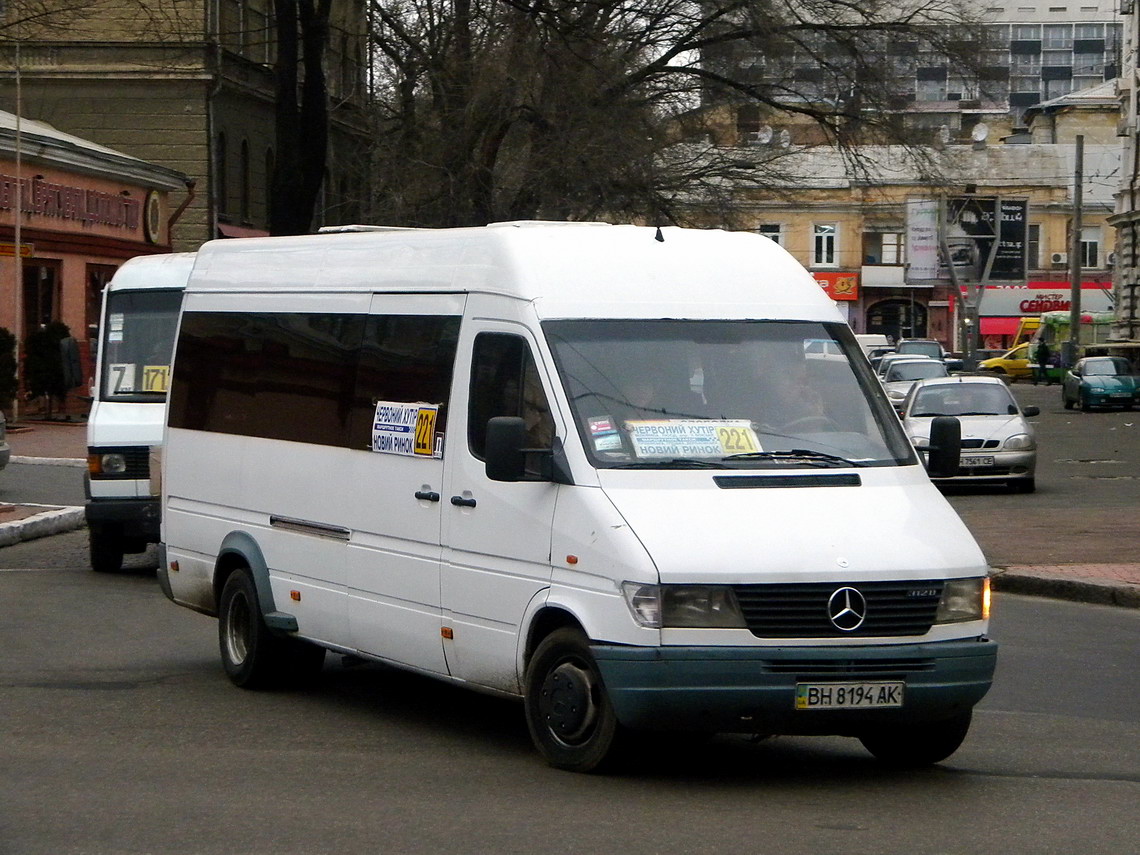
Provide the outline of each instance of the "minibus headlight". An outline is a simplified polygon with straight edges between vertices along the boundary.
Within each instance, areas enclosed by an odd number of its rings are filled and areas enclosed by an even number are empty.
[[[726,586],[694,586],[668,585],[662,587],[662,624],[666,627],[715,628],[742,628],[746,626],[733,590]]]
[[[744,628],[746,625],[731,587],[722,586],[670,585],[657,586],[625,581],[622,586],[623,593],[635,621],[641,626],[652,628],[672,627],[681,628]]]
[[[945,583],[942,596],[938,606],[935,619],[935,623],[946,623],[988,619],[989,589],[989,578],[951,579]]]
[[[125,473],[127,468],[125,456],[120,453],[109,453],[105,454],[89,454],[88,459],[88,467],[90,475],[120,475]]]
[[[635,621],[638,625],[649,628],[661,628],[660,590],[659,586],[626,581],[622,585],[622,589],[625,599]]]

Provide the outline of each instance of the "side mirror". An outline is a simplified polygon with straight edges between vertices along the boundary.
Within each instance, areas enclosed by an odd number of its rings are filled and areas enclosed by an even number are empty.
[[[930,477],[950,477],[956,475],[959,468],[961,448],[961,423],[957,418],[949,416],[937,416],[932,421],[927,466]]]
[[[485,461],[487,478],[495,481],[512,482],[523,480],[525,476],[526,456],[524,450],[526,442],[526,430],[524,420],[519,417],[500,416],[491,418],[486,425]]]
[[[1022,411],[1023,415],[1027,417],[1032,417],[1037,416],[1041,413],[1039,407],[1035,406],[1026,406]]]

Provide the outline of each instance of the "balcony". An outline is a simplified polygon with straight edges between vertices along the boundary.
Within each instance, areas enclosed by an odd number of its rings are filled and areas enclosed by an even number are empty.
[[[897,288],[905,286],[905,265],[862,265],[860,281],[863,287]]]

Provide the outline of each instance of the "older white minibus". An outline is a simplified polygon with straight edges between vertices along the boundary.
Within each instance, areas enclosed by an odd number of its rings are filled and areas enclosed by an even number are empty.
[[[997,645],[988,638],[988,567],[972,536],[934,486],[839,311],[805,270],[778,245],[753,234],[596,224],[509,223],[469,229],[387,231],[209,242],[200,249],[187,288],[175,356],[163,468],[163,589],[175,602],[217,617],[222,663],[233,683],[252,688],[320,670],[326,650],[376,660],[485,691],[521,698],[534,744],[550,764],[573,771],[596,769],[638,730],[848,735],[889,764],[929,764],[956,751],[992,679]],[[957,422],[941,422],[928,450],[931,472],[957,467]],[[804,346],[829,341],[822,359]]]
[[[121,568],[125,553],[138,553],[159,540],[160,518],[157,478],[151,479],[151,451],[162,442],[171,360],[182,296],[193,262],[193,253],[174,253],[135,257],[122,264],[104,290],[92,406],[87,423],[88,471],[85,480],[86,499],[85,516],[89,533],[90,563],[95,572],[114,572]]]

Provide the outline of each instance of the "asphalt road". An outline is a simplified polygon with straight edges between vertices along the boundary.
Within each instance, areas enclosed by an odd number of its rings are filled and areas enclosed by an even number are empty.
[[[657,741],[621,774],[586,777],[546,768],[530,745],[519,705],[377,666],[347,667],[331,659],[320,682],[307,692],[249,692],[232,687],[223,676],[216,647],[216,622],[166,602],[149,573],[95,575],[65,550],[57,550],[53,569],[0,571],[0,650],[0,851],[1,855],[263,853],[676,853],[745,852],[878,853],[1119,853],[1133,851],[1140,827],[1140,714],[1135,652],[1140,644],[1140,611],[998,595],[992,634],[1003,644],[996,686],[980,707],[968,742],[941,767],[906,773],[883,770],[853,739],[780,737],[758,742],[727,736],[705,742]]]

